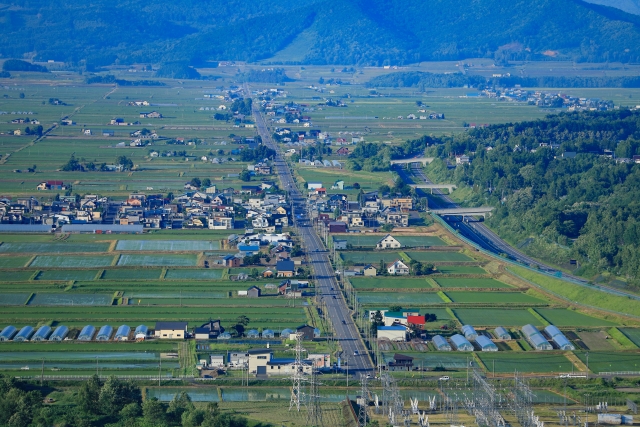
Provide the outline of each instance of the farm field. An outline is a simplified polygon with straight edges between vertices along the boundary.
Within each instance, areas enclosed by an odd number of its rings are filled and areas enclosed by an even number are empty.
[[[402,352],[414,358],[414,366],[421,366],[433,369],[438,367],[448,369],[465,369],[468,362],[469,354],[464,354],[453,352],[437,352],[415,353],[408,353]],[[394,353],[383,353],[384,360],[388,362],[393,360]]]
[[[362,265],[371,264],[378,265],[382,259],[385,263],[390,263],[398,259],[401,259],[400,255],[396,252],[341,252],[340,255],[343,261],[351,263],[357,265]]]
[[[162,269],[121,269],[115,268],[117,269],[105,269],[101,279],[106,280],[154,280],[159,279],[162,272]]]
[[[452,266],[446,265],[448,266],[436,266],[438,272],[442,274],[466,274],[472,275],[488,274],[485,270],[480,267],[473,266],[455,265],[450,265]]]
[[[169,269],[166,274],[164,278],[169,280],[174,279],[201,280],[211,280],[222,279],[225,270],[220,269],[201,269],[197,270],[193,269],[175,270]]]
[[[640,372],[640,351],[628,352],[605,352],[589,351],[589,368],[592,373],[625,371],[633,371]],[[586,364],[586,352],[575,352],[576,356],[584,363]]]
[[[620,328],[620,329],[624,335],[628,337],[636,346],[640,347],[640,328]]]
[[[44,253],[63,253],[106,252],[109,248],[109,243],[88,243],[84,244],[80,243],[55,243],[33,242],[18,243],[16,242],[3,242],[0,246],[0,253],[29,253],[33,254]]]
[[[525,309],[509,309],[489,308],[485,309],[473,308],[462,308],[460,309],[453,309],[453,311],[463,324],[491,326],[511,326],[520,328],[526,324],[532,324],[537,326],[541,326],[541,322]]]
[[[30,301],[28,305],[33,306],[39,305],[56,306],[85,306],[110,305],[112,301],[112,297],[109,295],[81,294],[77,293],[73,294],[53,293],[36,293]]]
[[[432,288],[431,286],[424,277],[420,278],[388,277],[381,277],[353,277],[349,279],[354,288],[358,289],[359,288],[373,289],[377,288],[386,289],[409,289]]]
[[[435,293],[407,292],[398,293],[384,292],[358,292],[357,297],[361,304],[366,305],[373,305],[396,304],[410,306],[415,305],[442,304],[444,301]]]
[[[511,352],[507,353],[495,352],[478,352],[477,355],[482,361],[487,368],[489,372],[493,371],[494,362],[495,360],[495,372],[513,374],[514,371],[525,373],[546,373],[557,372],[561,373],[572,372],[572,368],[577,371],[573,365],[563,354],[553,353],[542,353],[538,352],[532,353],[515,353]]]
[[[580,327],[599,326],[613,326],[617,325],[616,323],[609,321],[589,316],[575,311],[564,309],[546,309],[542,308],[536,310],[538,313],[551,323],[559,327],[570,326]]]
[[[99,272],[98,270],[44,270],[37,275],[36,280],[43,281],[86,281],[93,280]]]
[[[0,281],[3,282],[26,281],[29,280],[31,276],[36,272],[32,271],[28,271],[22,270],[24,271],[3,271],[0,275]]]
[[[583,342],[588,348],[589,350],[596,351],[612,351],[616,349],[611,343],[609,339],[606,339],[607,334],[603,331],[595,331],[589,332],[585,331],[581,331],[577,334]]]
[[[116,245],[116,251],[144,251],[167,252],[180,252],[187,251],[194,252],[214,250],[220,250],[220,242],[194,241],[168,240],[119,240]]]
[[[197,261],[197,255],[150,255],[128,254],[122,254],[118,261],[118,266],[168,266],[172,267],[183,266],[187,267],[196,265]]]
[[[0,305],[22,305],[26,304],[27,300],[31,294],[29,293],[2,293],[0,296]]]
[[[55,268],[82,268],[103,267],[107,267],[111,265],[114,259],[114,256],[62,256],[38,255],[28,267]]]
[[[3,256],[0,259],[0,269],[15,268],[20,268],[25,266],[26,264],[32,257],[28,256],[19,256],[15,257]]]
[[[456,252],[448,252],[426,251],[421,252],[417,251],[404,251],[408,256],[413,259],[420,262],[430,262],[434,263],[441,262],[470,262],[474,261],[473,259],[464,254]]]
[[[483,278],[479,279],[467,278],[442,278],[438,277],[433,279],[442,287],[449,288],[510,288],[511,286],[493,279],[489,279]]]
[[[370,235],[372,234],[354,233],[345,235],[345,234],[334,235],[332,239],[345,240],[349,246],[350,244],[354,247],[371,248],[375,247],[378,241],[387,235],[380,234]],[[434,236],[415,236],[393,235],[404,247],[417,247],[440,246],[448,246],[441,238]]]
[[[543,304],[545,301],[523,293],[513,292],[463,292],[449,291],[445,294],[456,303],[515,303],[538,304]]]

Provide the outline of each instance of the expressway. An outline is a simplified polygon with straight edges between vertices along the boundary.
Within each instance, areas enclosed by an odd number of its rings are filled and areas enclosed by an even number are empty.
[[[264,144],[276,151],[276,157],[274,163],[275,170],[280,179],[282,189],[288,193],[293,209],[292,215],[296,224],[299,235],[307,252],[307,259],[312,265],[315,273],[316,291],[324,301],[327,312],[335,332],[335,337],[342,349],[342,361],[348,361],[349,374],[373,374],[374,368],[365,348],[345,300],[340,291],[328,253],[322,241],[311,224],[307,215],[306,200],[297,188],[290,170],[279,149],[272,139],[262,115],[254,102],[253,113],[256,123],[257,130]]]
[[[517,262],[527,265],[536,265],[542,271],[552,274],[558,273],[558,270],[524,254],[511,246],[503,240],[487,227],[484,223],[475,221],[469,221],[455,222],[447,221],[452,227],[458,229],[463,236],[489,251],[496,254],[505,254]],[[610,294],[628,297],[636,300],[640,300],[639,296],[602,285],[591,286],[587,281],[582,278],[562,272],[562,278],[568,278],[572,282],[592,289],[596,289]],[[427,184],[432,184],[432,183],[417,163],[411,163],[411,177],[402,168],[395,168],[399,175],[404,182],[410,184],[414,178]],[[429,202],[430,206],[436,208],[454,208],[459,207],[452,199],[444,195],[439,189],[433,189],[433,195],[439,196],[439,200],[430,197]]]

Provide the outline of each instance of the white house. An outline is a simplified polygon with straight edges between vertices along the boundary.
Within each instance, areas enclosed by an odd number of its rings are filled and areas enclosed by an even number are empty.
[[[308,189],[311,190],[316,190],[322,188],[323,188],[323,186],[322,182],[308,182]]]
[[[388,234],[380,240],[378,242],[376,245],[377,250],[378,249],[395,249],[400,248],[403,246],[402,245],[399,241],[389,234]]]
[[[392,275],[408,275],[410,271],[409,272],[409,267],[401,260],[399,259],[389,265],[387,269],[388,273]]]

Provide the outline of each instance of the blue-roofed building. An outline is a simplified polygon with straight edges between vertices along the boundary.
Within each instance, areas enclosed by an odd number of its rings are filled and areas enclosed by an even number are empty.
[[[33,336],[31,340],[34,341],[46,341],[49,337],[51,335],[52,329],[51,327],[47,325],[42,325]]]
[[[114,338],[116,341],[127,341],[129,338],[129,336],[132,328],[127,325],[121,325],[116,332],[116,334]]]
[[[84,327],[83,328],[78,336],[78,340],[83,341],[90,341],[92,340],[94,335],[95,335],[96,329],[93,325],[88,325]]]
[[[16,327],[9,325],[4,328],[0,334],[0,341],[8,341],[12,340],[15,335],[16,335],[18,331]]]
[[[450,339],[453,348],[458,351],[473,351],[473,345],[463,336],[459,334],[454,334]]]
[[[109,326],[110,325],[106,325],[101,327],[96,337],[96,340],[101,341],[108,341],[113,333],[113,327]]]
[[[24,326],[15,336],[12,341],[19,341],[17,342],[25,341],[29,341],[35,332],[34,328],[31,326]]]
[[[69,331],[68,327],[62,325],[57,327],[56,328],[49,338],[49,341],[63,341],[67,336],[69,332]]]

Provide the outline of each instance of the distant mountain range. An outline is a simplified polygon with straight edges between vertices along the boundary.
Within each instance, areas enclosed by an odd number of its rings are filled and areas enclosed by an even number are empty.
[[[586,0],[587,2],[600,5],[612,7],[619,9],[632,14],[640,15],[640,0]]]
[[[562,0],[337,0],[298,0],[294,2],[276,2],[269,0],[230,0],[210,2],[191,0],[66,0],[62,2],[50,0],[15,0],[10,4],[0,5],[0,55],[8,57],[74,62],[89,68],[116,63],[162,63],[180,61],[193,65],[215,60],[263,61],[268,63],[386,65],[397,65],[436,60],[456,60],[475,57],[491,57],[499,62],[511,59],[567,59],[579,61],[640,61],[640,16],[635,16],[640,0]]]

